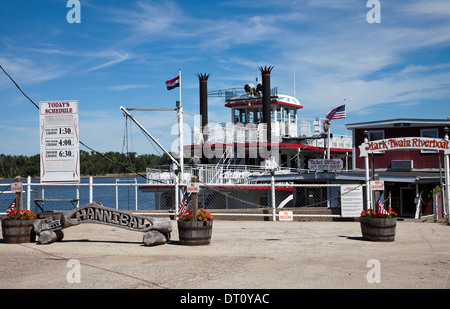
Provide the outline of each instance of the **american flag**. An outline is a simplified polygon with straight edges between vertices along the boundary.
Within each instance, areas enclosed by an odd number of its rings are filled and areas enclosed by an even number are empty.
[[[16,210],[16,200],[14,200],[11,205],[7,208],[6,213],[9,214],[13,211]]]
[[[381,215],[388,215],[389,213],[384,207],[384,192],[383,192],[380,197],[377,203],[378,207],[378,213]]]
[[[328,120],[337,119],[342,119],[346,118],[345,104],[344,104],[330,111],[326,116],[326,117]]]
[[[183,215],[186,211],[189,200],[189,197],[187,192],[185,192],[185,193],[179,207],[178,213],[179,215]]]
[[[175,88],[180,86],[180,76],[178,76],[174,78],[166,81],[165,83],[167,88],[167,90],[171,90]]]

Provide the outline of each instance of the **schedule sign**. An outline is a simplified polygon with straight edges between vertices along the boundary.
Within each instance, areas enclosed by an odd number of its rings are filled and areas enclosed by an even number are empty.
[[[40,102],[40,173],[41,183],[56,183],[60,182],[69,183],[80,183],[80,177],[79,135],[78,105],[78,101],[73,100],[71,101],[58,101]]]

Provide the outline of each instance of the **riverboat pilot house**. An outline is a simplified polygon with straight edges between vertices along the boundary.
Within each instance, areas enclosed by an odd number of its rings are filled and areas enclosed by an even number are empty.
[[[400,216],[418,218],[438,212],[436,216],[442,218],[442,209],[433,210],[433,193],[442,188],[444,180],[444,152],[436,149],[402,149],[393,151],[376,151],[370,154],[368,158],[371,174],[376,173],[385,184],[385,197],[390,198],[390,202],[393,208]],[[352,164],[354,172],[360,172],[365,170],[365,158],[361,156],[360,150],[358,146],[365,142],[365,138],[369,142],[378,140],[395,139],[410,137],[431,138],[439,138],[443,139],[450,127],[450,116],[446,119],[396,119],[359,123],[347,124],[347,129],[352,130],[353,142],[353,151]]]

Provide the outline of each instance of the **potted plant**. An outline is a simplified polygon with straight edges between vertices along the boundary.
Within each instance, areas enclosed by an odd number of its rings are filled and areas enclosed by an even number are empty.
[[[361,228],[362,234],[364,239],[372,241],[394,241],[395,237],[397,217],[397,215],[390,206],[387,210],[382,209],[381,211],[377,212],[371,209],[363,210],[361,214],[360,221]]]
[[[35,242],[36,235],[34,231],[33,224],[36,220],[36,214],[28,210],[21,210],[19,211],[14,209],[12,210],[7,210],[8,217],[2,220],[2,232],[3,238],[6,243],[26,243]]]
[[[185,245],[209,245],[211,239],[213,218],[212,214],[201,207],[195,217],[190,209],[186,209],[185,213],[179,215],[177,221],[180,244]]]

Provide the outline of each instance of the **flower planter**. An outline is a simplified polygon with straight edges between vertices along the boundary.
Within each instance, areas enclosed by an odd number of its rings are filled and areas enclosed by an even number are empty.
[[[14,244],[21,243],[31,243],[36,241],[36,235],[34,231],[33,224],[36,220],[2,220],[2,232],[3,238],[5,243],[10,243]]]
[[[184,221],[178,220],[178,231],[180,244],[185,245],[195,246],[202,245],[209,245],[211,240],[212,232],[212,227],[213,221],[207,220],[209,221]]]
[[[360,222],[362,235],[364,239],[371,241],[390,242],[395,240],[396,227],[397,217],[389,218],[376,218],[360,217]]]

